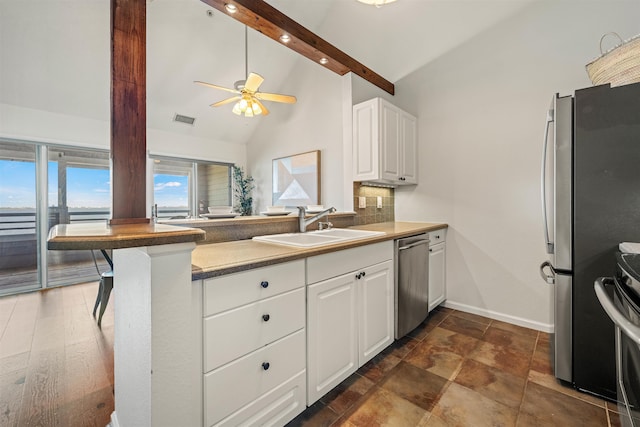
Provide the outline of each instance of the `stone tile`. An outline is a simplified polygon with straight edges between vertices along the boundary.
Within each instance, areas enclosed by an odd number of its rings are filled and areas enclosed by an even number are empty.
[[[528,381],[532,382],[547,388],[601,407],[607,407],[611,410],[617,410],[615,405],[589,394],[581,392],[563,384],[551,374],[542,373],[534,370],[529,370]],[[613,408],[609,408],[610,404]]]
[[[517,410],[490,399],[477,392],[452,382],[432,411],[432,415],[440,419],[447,426],[515,426],[517,417]],[[443,425],[437,424],[434,419],[433,425]]]
[[[620,419],[620,415],[616,412],[608,411],[607,413],[609,421],[609,426],[612,427],[622,427],[622,420]]]
[[[468,320],[488,326],[493,320],[489,318],[482,316],[474,314],[461,311],[454,310],[451,314],[456,317],[463,319]]]
[[[400,362],[381,383],[380,387],[390,391],[427,411],[431,410],[442,393],[444,388],[447,383],[446,379],[412,365],[405,362]]]
[[[418,345],[419,341],[414,339],[410,336],[406,336],[394,341],[391,345],[390,345],[382,351],[382,355],[392,355],[401,359],[403,358],[412,350]]]
[[[432,311],[424,322],[423,322],[413,330],[408,333],[407,335],[419,341],[421,341],[445,319],[450,314],[443,311]]]
[[[431,334],[420,343],[406,356],[404,360],[413,365],[450,380],[454,378],[458,371],[461,365],[465,355],[469,354],[478,344],[478,340],[471,337],[444,329],[439,328],[435,328]]]
[[[458,374],[455,379],[455,382],[477,392],[486,397],[501,403],[518,411],[518,409],[521,403],[526,381],[524,378],[517,377],[502,370],[488,366],[473,360],[465,360]]]
[[[489,366],[503,370],[511,374],[521,378],[527,378],[531,359],[531,355],[513,350],[506,347],[498,346],[487,342],[481,341],[478,345],[468,357]]]
[[[620,408],[618,407],[618,403],[616,402],[605,401],[605,407],[606,407],[608,411],[616,412],[620,412]]]
[[[515,333],[520,335],[531,336],[535,338],[537,337],[539,332],[536,330],[523,327],[509,323],[496,320],[492,320],[490,327],[491,327],[511,332]]]
[[[482,338],[483,341],[489,342],[495,345],[502,346],[528,354],[532,353],[536,344],[537,335],[525,335],[495,327],[492,324],[486,331]]]
[[[306,426],[311,427],[330,427],[338,418],[338,414],[319,401],[318,401],[304,411],[286,425],[288,427],[302,427]]]
[[[423,409],[398,396],[393,393],[381,388],[377,388],[362,404],[359,408],[350,415],[345,421],[357,427],[386,426],[392,427],[403,426],[413,426],[424,425],[428,419],[430,413]]]
[[[374,382],[357,374],[354,374],[341,383],[320,399],[320,401],[333,410],[336,414],[341,415],[361,398],[370,388],[374,386]]]
[[[534,352],[531,364],[531,369],[542,373],[547,374],[553,375],[553,368],[551,358],[551,353],[550,344],[548,340],[538,338]]]
[[[428,419],[425,425],[427,427],[452,427],[448,424],[443,420],[434,414],[432,413],[430,417]]]
[[[607,414],[605,409],[574,398],[529,381],[526,388],[521,409],[519,424],[525,426],[534,425],[541,426],[545,425],[562,426],[607,426]]]
[[[544,342],[549,343],[551,339],[551,334],[546,333],[542,332],[539,332],[538,335],[538,342]]]
[[[457,312],[454,312],[440,323],[439,327],[470,336],[478,339],[482,337],[488,327],[488,323],[481,323],[462,317],[456,316]]]
[[[360,368],[358,369],[357,373],[369,379],[375,383],[377,383],[392,369],[401,361],[401,359],[392,355],[387,355],[379,354],[372,359]]]
[[[456,354],[427,344],[420,343],[404,360],[408,363],[437,375],[448,380],[452,380],[460,369],[464,358]]]
[[[440,327],[436,327],[425,339],[422,344],[438,347],[444,351],[448,351],[461,356],[465,356],[478,346],[480,341],[467,335],[459,333]]]

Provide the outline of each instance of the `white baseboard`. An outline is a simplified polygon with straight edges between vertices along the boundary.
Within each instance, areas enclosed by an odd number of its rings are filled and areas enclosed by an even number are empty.
[[[443,305],[446,307],[461,311],[486,317],[493,319],[536,330],[548,333],[552,333],[554,330],[554,325],[550,324],[546,324],[522,318],[501,313],[456,302],[455,301],[445,300]]]
[[[115,411],[113,411],[111,415],[111,421],[107,427],[120,427],[117,417],[117,415]]]

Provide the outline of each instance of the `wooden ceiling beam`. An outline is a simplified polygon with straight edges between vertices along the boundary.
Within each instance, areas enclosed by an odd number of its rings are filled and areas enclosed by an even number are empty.
[[[331,44],[262,0],[200,0],[208,5],[302,55],[340,75],[352,72],[394,96],[394,84],[385,79],[366,66]],[[233,4],[237,9],[235,13],[228,12],[226,4]],[[284,42],[279,38],[286,33],[290,38],[289,42]],[[329,61],[325,64],[320,63],[321,58],[325,58]]]

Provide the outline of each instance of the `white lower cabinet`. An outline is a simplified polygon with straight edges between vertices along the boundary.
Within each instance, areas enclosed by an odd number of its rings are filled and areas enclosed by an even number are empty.
[[[300,382],[300,377],[304,377],[305,371],[305,334],[303,329],[299,331],[206,374],[204,391],[206,404],[205,409],[207,416],[206,425],[252,425],[259,420],[259,425],[275,423],[284,419],[289,415],[291,419],[305,408],[304,393],[304,384]],[[280,405],[283,398],[289,402],[285,405]],[[270,393],[272,398],[264,398],[265,393]],[[294,400],[294,396],[301,397],[303,400]],[[284,385],[290,381],[290,386]]]
[[[308,348],[308,374],[309,378],[308,393],[308,405],[313,403],[354,372],[358,366],[358,333],[356,280],[354,274],[350,273],[315,284],[308,287]]]
[[[362,366],[394,341],[394,291],[393,266],[392,261],[387,261],[364,269],[358,288],[359,294],[358,303],[359,325],[358,330],[359,344],[358,365]]]
[[[429,248],[429,311],[431,311],[446,299],[446,244],[445,240],[446,232],[445,228],[428,233],[430,241]]]
[[[204,398],[203,426],[251,426],[264,425],[283,426],[394,341],[393,241],[386,241],[285,263],[204,280],[202,363]]]
[[[269,425],[283,426],[306,408],[305,261],[300,260],[204,280],[203,332],[204,426]]]
[[[307,280],[316,280],[308,285],[307,306],[307,405],[312,404],[349,376],[365,363],[393,342],[394,331],[393,255],[393,242],[390,241],[307,258]]]

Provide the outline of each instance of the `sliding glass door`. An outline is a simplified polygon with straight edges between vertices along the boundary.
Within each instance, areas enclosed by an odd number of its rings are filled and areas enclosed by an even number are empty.
[[[46,249],[47,234],[54,225],[87,222],[104,222],[109,218],[111,208],[109,158],[108,151],[44,145],[24,142],[0,141],[0,295],[36,289],[99,280],[99,272],[108,271],[109,267],[99,251],[51,251]]]
[[[48,229],[57,224],[69,224],[98,222],[103,223],[109,219],[111,202],[110,187],[109,154],[105,151],[101,151],[72,148],[51,147],[48,151],[47,198]],[[47,287],[80,283],[99,279],[99,273],[108,271],[109,267],[99,251],[80,250],[66,251],[57,251],[47,250]]]
[[[29,144],[20,144],[5,142],[0,142],[0,294],[17,291],[22,291],[39,288],[40,282],[38,271],[38,237],[36,231],[36,146]]]

